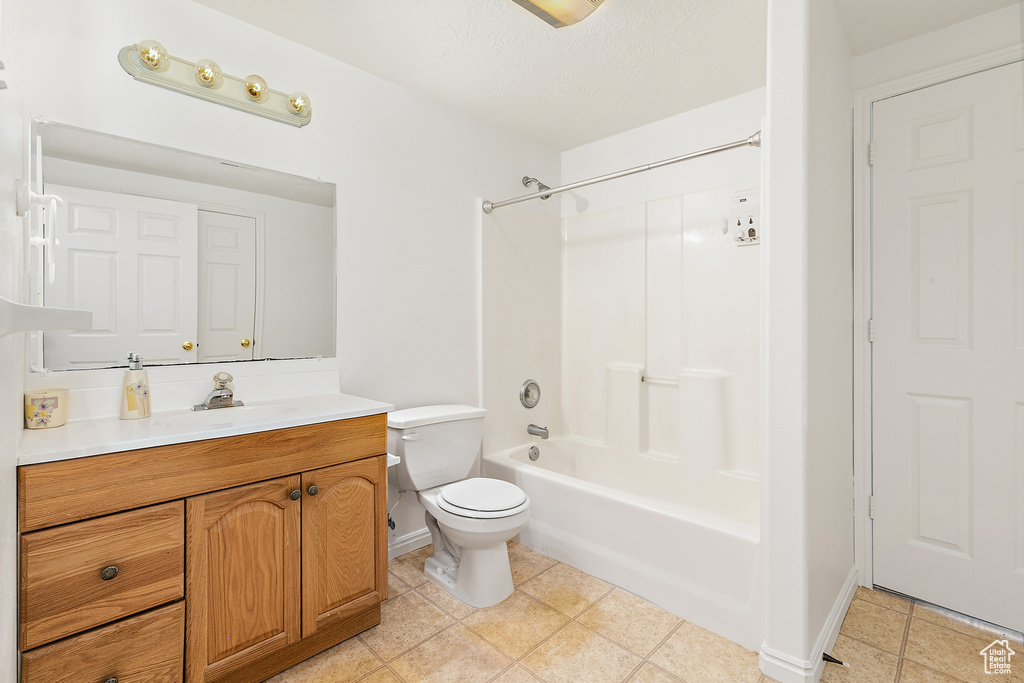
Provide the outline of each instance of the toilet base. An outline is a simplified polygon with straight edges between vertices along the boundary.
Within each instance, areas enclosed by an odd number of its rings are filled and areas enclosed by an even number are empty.
[[[461,601],[475,608],[485,608],[498,604],[510,596],[514,590],[506,544],[502,543],[489,548],[477,549],[461,548],[461,557],[458,561],[447,551],[435,544],[435,554],[426,560],[424,573],[428,579]]]
[[[508,516],[492,518],[465,517],[452,514],[440,508],[436,500],[442,486],[417,492],[417,498],[425,510],[425,521],[432,538],[434,553],[425,563],[424,573],[429,580],[463,602],[476,608],[484,608],[498,604],[511,595],[514,589],[506,543],[524,527],[529,518],[528,499]]]

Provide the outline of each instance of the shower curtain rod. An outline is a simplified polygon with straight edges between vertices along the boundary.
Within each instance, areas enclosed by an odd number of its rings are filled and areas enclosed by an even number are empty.
[[[602,182],[642,172],[688,160],[742,147],[761,147],[760,130],[746,139],[682,155],[661,161],[628,169],[557,187],[543,190],[530,194],[497,202],[484,201],[482,207],[485,214],[490,214],[494,209],[542,197],[546,198],[551,195]]]

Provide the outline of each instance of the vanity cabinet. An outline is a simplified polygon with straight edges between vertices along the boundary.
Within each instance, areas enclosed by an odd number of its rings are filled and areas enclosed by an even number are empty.
[[[385,508],[386,485],[378,458],[372,458],[191,498],[187,502],[188,537],[186,543],[187,565],[186,596],[190,614],[186,639],[187,681],[217,681],[258,661],[273,662],[279,652],[302,639],[331,631],[331,627],[380,604],[386,585],[386,563],[374,561],[380,534],[376,512]]]
[[[181,500],[30,533],[22,535],[20,623],[21,647],[25,650],[184,597],[184,515]]]
[[[361,461],[313,471],[302,474],[303,509],[302,519],[302,636],[307,637],[330,630],[334,625],[378,602],[387,585],[386,540],[386,520],[381,525],[372,513],[386,510],[386,461],[382,470],[379,462]],[[384,562],[376,561],[372,555],[377,542],[384,543]]]
[[[21,532],[21,616],[22,681],[26,683],[179,681],[188,683],[261,681],[380,622],[380,604],[386,597],[387,576],[385,414],[29,466],[19,467],[19,524]]]
[[[54,683],[58,682],[105,683],[114,679],[119,683],[173,683],[181,681],[183,645],[185,624],[185,604],[179,601],[170,605],[82,633],[24,653],[22,657],[22,682]]]
[[[300,476],[293,476],[194,497],[188,500],[188,558],[187,603],[189,607],[189,627],[186,637],[188,681],[214,681],[256,659],[272,656],[300,640],[300,496],[292,500],[289,493],[299,488]]]

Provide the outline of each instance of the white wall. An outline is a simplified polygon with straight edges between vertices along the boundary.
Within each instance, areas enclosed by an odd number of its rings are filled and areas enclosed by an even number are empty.
[[[853,61],[853,89],[859,89],[880,83],[914,75],[923,71],[1008,48],[1019,48],[1023,29],[1020,3],[972,19],[952,26],[858,56]]]
[[[831,0],[771,1],[769,8],[768,108],[766,147],[766,293],[763,485],[763,524],[767,565],[767,631],[761,653],[762,671],[784,683],[817,680],[822,671],[821,653],[831,648],[857,582],[853,562],[851,393],[852,274],[851,269],[851,157],[852,63],[845,37]]]
[[[538,439],[527,434],[526,428],[531,423],[548,428],[553,435],[561,433],[561,377],[560,373],[562,260],[560,223],[555,205],[533,202],[501,208],[482,218],[483,255],[483,406],[488,409],[483,444],[484,452],[496,452]],[[541,400],[535,408],[526,409],[519,400],[519,389],[526,379],[534,379],[541,388]],[[523,169],[525,175],[533,170]]]
[[[394,403],[399,407],[438,402],[480,403],[480,197],[506,197],[521,192],[522,168],[547,178],[558,175],[559,155],[537,144],[488,125],[356,69],[187,0],[161,0],[145,3],[128,0],[0,0],[5,41],[0,56],[8,68],[1,74],[13,87],[0,93],[4,106],[3,165],[16,163],[24,130],[17,115],[31,116],[323,180],[338,185],[338,328],[336,365],[342,391]],[[119,48],[149,38],[158,39],[171,53],[192,61],[209,56],[232,75],[261,74],[275,90],[308,92],[314,108],[313,121],[302,130],[135,81],[116,63]],[[14,557],[13,467],[19,433],[23,369],[23,334],[0,340],[3,381],[2,453],[8,454],[3,542]],[[10,201],[11,183],[4,181],[0,239],[10,243],[0,267],[4,287],[17,287],[20,221],[14,219]],[[13,568],[5,565],[0,595],[11,601],[17,589]],[[409,513],[400,524],[422,526],[422,511],[402,500]],[[0,618],[5,634],[14,627],[14,605],[5,603]],[[267,375],[266,362],[231,370],[236,379],[248,373]],[[1,654],[0,669],[14,666],[13,639]],[[287,373],[295,365],[280,361],[278,372]]]
[[[262,213],[264,222],[263,329],[257,332],[257,358],[290,358],[334,355],[335,335],[334,264],[336,250],[333,208],[213,185],[86,164],[61,159],[44,158],[45,182],[110,192],[123,192],[220,208],[232,208]]]
[[[807,490],[809,609],[810,630],[806,646],[812,658],[825,633],[825,649],[830,649],[836,634],[828,633],[836,613],[841,621],[851,597],[846,594],[855,587],[850,574],[854,571],[852,508],[853,491],[852,370],[853,295],[852,248],[852,58],[832,2],[817,0],[811,4],[810,23],[807,160],[808,164],[806,255],[807,279]]]

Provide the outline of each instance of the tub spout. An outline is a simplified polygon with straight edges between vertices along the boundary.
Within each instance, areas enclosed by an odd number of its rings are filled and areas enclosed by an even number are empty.
[[[545,427],[541,427],[534,424],[530,424],[527,428],[527,432],[532,435],[537,436],[543,439],[548,439],[549,437],[548,429]]]

